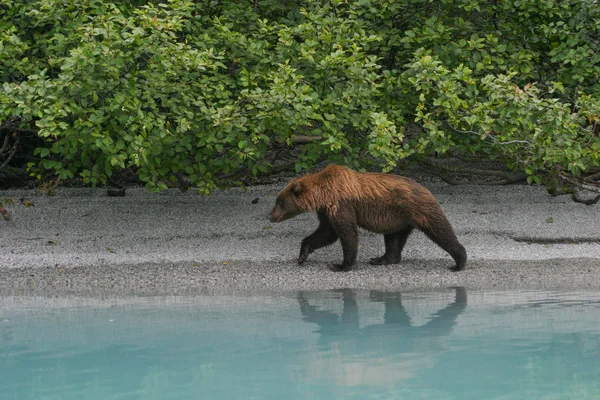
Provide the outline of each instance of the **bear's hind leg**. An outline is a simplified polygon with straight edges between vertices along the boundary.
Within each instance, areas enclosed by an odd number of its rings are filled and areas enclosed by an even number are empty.
[[[349,271],[356,264],[358,245],[358,226],[356,220],[356,215],[354,210],[350,204],[340,204],[338,211],[335,215],[330,215],[330,223],[341,242],[343,254],[343,260],[342,264],[335,264],[330,266],[331,271]]]
[[[409,236],[414,229],[410,226],[401,231],[391,234],[384,234],[385,252],[383,256],[370,259],[370,264],[377,265],[398,264],[401,260],[401,254],[404,247]]]
[[[450,254],[456,263],[454,267],[449,269],[453,271],[459,271],[464,269],[466,264],[467,258],[466,250],[459,242],[449,222],[447,220],[440,222],[439,220],[435,228],[425,227],[420,228],[427,236],[449,254]]]

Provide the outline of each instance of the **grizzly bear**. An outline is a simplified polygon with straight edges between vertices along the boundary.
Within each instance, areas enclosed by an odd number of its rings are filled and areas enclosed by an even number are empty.
[[[342,166],[329,165],[324,170],[293,179],[289,183],[278,195],[270,216],[271,222],[277,223],[306,212],[316,211],[319,221],[319,226],[313,233],[302,240],[298,263],[302,264],[312,252],[322,247],[332,244],[339,238],[341,242],[343,253],[343,263],[331,266],[332,271],[350,271],[356,262],[358,243],[358,227],[384,235],[385,252],[382,256],[369,260],[373,265],[395,264],[400,262],[401,254],[408,237],[415,228],[419,229],[444,250],[452,256],[456,264],[451,270],[458,271],[464,269],[467,257],[465,249],[459,242],[441,207],[428,189],[409,178],[383,173],[361,173]]]

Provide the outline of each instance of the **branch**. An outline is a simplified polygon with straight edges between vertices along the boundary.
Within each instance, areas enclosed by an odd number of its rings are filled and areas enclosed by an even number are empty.
[[[257,177],[262,177],[277,174],[281,172],[287,171],[291,171],[295,170],[295,162],[292,162],[284,164],[275,166],[267,171],[265,172],[261,172],[257,173]],[[217,176],[216,178],[223,180],[242,177],[251,173],[247,168],[241,168],[237,170],[237,171]]]
[[[458,133],[466,133],[471,134],[477,136],[481,136],[481,133],[475,131],[469,130],[470,131],[460,130],[455,127],[447,120],[445,120],[446,124],[453,130]]]
[[[269,170],[268,171],[257,174],[257,176],[268,176],[277,174],[285,171],[289,172],[290,171],[295,171],[295,162],[292,162],[288,163],[275,166]]]
[[[490,135],[486,134],[486,138],[488,138],[494,143],[499,145],[520,144],[526,144],[530,146],[531,148],[534,145],[530,142],[525,140],[514,140],[503,142],[498,141],[497,139]],[[475,136],[481,136],[481,133],[479,132],[474,131],[470,130],[466,131],[467,130],[460,130],[455,127],[446,120],[446,124],[453,130],[458,133],[477,135]]]
[[[9,136],[10,135],[6,134],[2,147],[0,149],[0,156],[5,152],[7,147],[8,147]]]
[[[26,168],[17,168],[10,166],[6,166],[4,169],[0,170],[0,188],[6,188],[12,185],[23,186],[24,183],[33,179],[29,174]]]
[[[425,170],[437,176],[448,184],[455,185],[473,184],[482,185],[505,185],[523,181],[526,177],[526,175],[522,173],[516,173],[512,174],[504,171],[490,170],[460,166],[452,166],[442,165],[429,159],[423,159],[418,162]],[[493,176],[503,178],[498,180],[487,182],[474,182],[467,180],[460,180],[450,177],[449,174],[469,174],[483,176]]]
[[[17,138],[11,149],[9,154],[6,159],[0,166],[0,170],[1,170],[8,165],[9,161],[13,158],[16,153],[18,146],[19,142],[19,138],[17,136]],[[5,145],[7,145],[8,139],[8,135],[5,139],[4,144],[2,148],[2,151],[0,151],[0,156],[5,150]]]
[[[584,178],[584,181],[592,181],[599,180],[600,178],[600,172],[596,172],[596,173],[589,175]]]
[[[533,147],[532,143],[528,141],[522,140],[514,140],[505,142],[501,142],[497,141],[494,139],[491,140],[496,144],[501,145],[506,145],[518,143],[519,144],[526,144],[532,147]]]
[[[20,128],[16,127],[14,122],[9,122],[0,127],[0,133],[6,132],[7,133],[19,133],[32,135],[36,135],[37,131],[29,129]]]
[[[297,135],[296,135],[295,137],[291,138],[291,142],[294,144],[307,144],[322,139],[322,137],[320,136]]]
[[[600,194],[592,199],[584,199],[580,193],[580,189],[591,191],[596,193],[600,193],[600,184],[594,182],[586,181],[581,180],[574,178],[561,174],[558,175],[560,181],[561,180],[575,186],[575,189],[573,190],[572,197],[573,201],[584,204],[589,205],[597,204],[600,200]]]
[[[570,177],[563,174],[559,174],[558,178],[579,188],[587,190],[598,193],[600,193],[600,184],[593,182],[589,181],[585,181]]]

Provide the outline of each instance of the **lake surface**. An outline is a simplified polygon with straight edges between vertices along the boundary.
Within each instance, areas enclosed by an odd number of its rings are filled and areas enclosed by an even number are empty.
[[[589,292],[504,291],[492,292],[452,288],[433,292],[389,292],[344,290],[246,296],[232,295],[180,297],[86,298],[0,297],[0,398],[5,400],[50,399],[459,399],[600,399],[600,293]]]

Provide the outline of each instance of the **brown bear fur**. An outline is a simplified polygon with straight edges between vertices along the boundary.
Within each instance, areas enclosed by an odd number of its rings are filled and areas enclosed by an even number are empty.
[[[302,264],[314,250],[332,244],[339,238],[343,248],[343,263],[332,268],[338,270],[350,270],[356,262],[358,243],[358,227],[384,235],[385,252],[383,256],[371,259],[371,264],[391,264],[400,263],[401,253],[409,235],[416,228],[422,231],[432,240],[452,256],[456,263],[452,269],[457,271],[464,269],[467,257],[465,249],[459,242],[441,207],[429,190],[411,179],[391,174],[375,173],[360,173],[338,165],[329,165],[322,171],[293,179],[278,195],[270,216],[271,222],[280,222],[306,212],[316,211],[320,222],[319,227],[302,241],[298,263]]]

